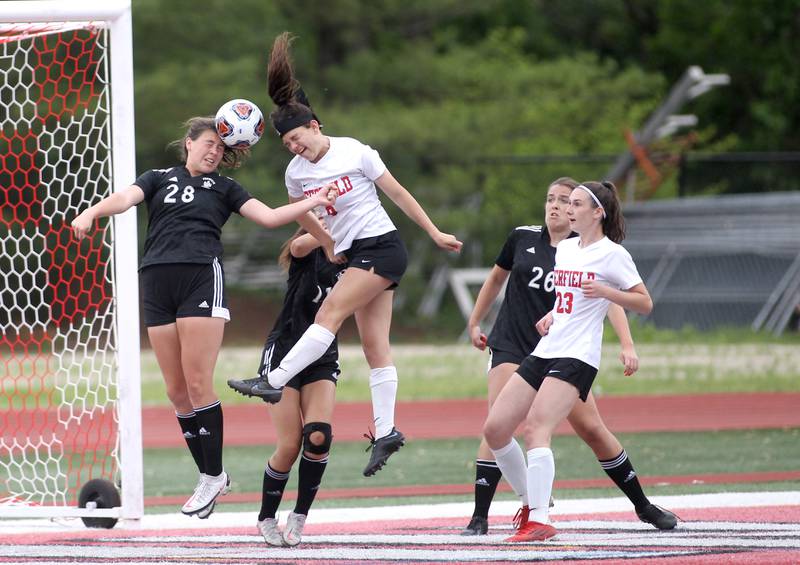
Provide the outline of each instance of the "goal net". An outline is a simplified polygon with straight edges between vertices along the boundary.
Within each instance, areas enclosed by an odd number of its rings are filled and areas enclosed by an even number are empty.
[[[70,222],[79,212],[134,179],[130,7],[128,2],[36,2],[3,2],[0,11],[0,300],[0,516],[80,516],[136,519],[142,516],[141,428],[139,378],[135,211],[98,223],[90,237],[80,243],[71,235]],[[123,491],[121,500],[101,499],[81,491],[86,482],[102,478]]]

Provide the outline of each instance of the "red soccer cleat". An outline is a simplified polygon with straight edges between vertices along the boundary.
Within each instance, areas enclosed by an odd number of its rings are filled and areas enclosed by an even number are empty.
[[[507,542],[520,542],[543,541],[553,537],[557,534],[556,528],[549,524],[544,524],[533,521],[528,521],[526,525],[518,530],[516,534],[503,540]]]
[[[514,527],[518,530],[522,529],[526,526],[528,522],[530,509],[527,505],[523,505],[517,512],[514,517],[512,523]]]

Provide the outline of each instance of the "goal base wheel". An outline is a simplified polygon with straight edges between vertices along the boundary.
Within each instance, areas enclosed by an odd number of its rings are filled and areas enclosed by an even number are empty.
[[[82,486],[80,491],[78,500],[80,509],[89,506],[93,506],[97,508],[112,508],[121,506],[121,500],[119,492],[113,483],[104,479],[92,479]],[[110,529],[114,527],[118,521],[118,518],[102,517],[98,518],[86,517],[81,518],[86,527],[93,528],[103,528]]]

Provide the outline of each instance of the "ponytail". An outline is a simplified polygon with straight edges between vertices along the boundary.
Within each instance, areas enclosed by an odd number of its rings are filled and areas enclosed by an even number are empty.
[[[616,243],[621,243],[625,237],[625,224],[618,195],[617,190],[614,184],[608,181],[601,182],[586,182],[580,183],[594,194],[601,204],[605,214],[601,224],[604,235],[612,241]]]
[[[284,106],[293,100],[295,93],[299,87],[299,83],[294,77],[293,68],[289,50],[291,44],[295,37],[288,32],[283,32],[274,41],[268,65],[268,93],[270,97],[277,106]]]
[[[290,52],[290,47],[295,38],[288,32],[283,32],[275,39],[270,55],[268,67],[268,94],[277,107],[270,115],[273,126],[277,134],[281,137],[294,128],[301,126],[306,126],[314,119],[321,124],[319,119],[313,111],[305,94],[295,77]]]

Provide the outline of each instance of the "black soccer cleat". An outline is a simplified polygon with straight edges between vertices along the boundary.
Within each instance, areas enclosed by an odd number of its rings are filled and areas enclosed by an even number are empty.
[[[255,384],[262,380],[266,380],[266,377],[254,377],[256,378],[243,379],[239,380],[235,379],[229,379],[227,383],[229,387],[243,395],[248,396],[253,396],[252,389]]]
[[[461,533],[462,536],[471,536],[486,535],[488,532],[488,519],[480,516],[473,516],[467,526]]]
[[[261,378],[253,385],[251,389],[251,395],[261,398],[265,402],[273,404],[277,403],[281,400],[283,387],[279,388],[276,388],[271,385],[266,377]]]
[[[245,396],[256,397],[260,398],[266,402],[273,404],[279,402],[282,396],[282,389],[276,389],[269,384],[267,377],[263,376],[253,378],[238,380],[230,378],[227,382],[228,386]]]
[[[377,439],[371,434],[363,436],[370,440],[370,444],[365,451],[372,450],[369,461],[363,472],[364,477],[372,476],[385,465],[389,457],[403,446],[405,442],[405,437],[400,431],[393,427],[391,432],[387,435]]]
[[[659,530],[670,530],[675,528],[677,524],[677,516],[673,513],[651,503],[646,506],[640,511],[636,512],[639,519],[644,522],[649,523]]]

